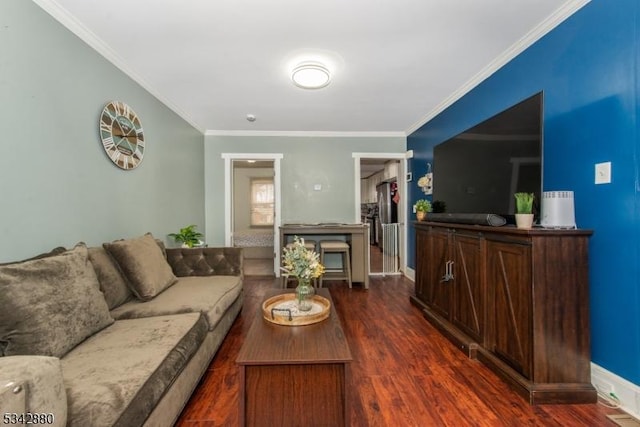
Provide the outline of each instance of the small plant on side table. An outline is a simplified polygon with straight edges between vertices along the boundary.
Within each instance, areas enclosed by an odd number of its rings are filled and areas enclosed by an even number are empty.
[[[196,225],[190,225],[180,229],[179,233],[170,233],[169,237],[173,238],[177,243],[181,243],[183,247],[191,248],[202,245],[201,237],[203,237],[202,233],[196,231]]]
[[[534,193],[519,192],[514,194],[516,201],[516,226],[519,228],[529,229],[532,227],[533,219],[533,209]]]
[[[532,212],[534,197],[533,193],[519,192],[514,194],[516,201],[516,213],[521,214],[531,214]]]
[[[425,199],[421,199],[417,201],[416,202],[414,206],[416,212],[416,216],[419,221],[423,221],[426,216],[426,213],[432,211],[432,207],[431,202]]]

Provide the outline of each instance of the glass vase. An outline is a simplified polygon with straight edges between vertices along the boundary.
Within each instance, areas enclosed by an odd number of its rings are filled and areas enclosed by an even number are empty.
[[[296,301],[298,310],[303,311],[307,311],[311,310],[312,306],[312,301],[315,291],[313,287],[310,283],[310,279],[298,279],[298,285],[295,289]]]

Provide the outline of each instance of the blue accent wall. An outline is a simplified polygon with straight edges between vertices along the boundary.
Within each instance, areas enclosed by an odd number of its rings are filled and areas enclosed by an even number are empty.
[[[539,91],[544,91],[544,120],[543,191],[574,190],[576,219],[579,228],[592,229],[594,233],[590,243],[590,278],[592,362],[640,386],[640,310],[638,254],[640,238],[638,132],[638,82],[640,46],[638,28],[640,4],[637,0],[594,0],[580,10],[407,138],[408,149],[415,151],[410,169],[417,178],[426,172],[426,162],[432,162],[434,146]],[[595,163],[612,161],[612,184],[594,185]],[[409,233],[409,265],[414,268],[415,234]],[[412,203],[423,196],[415,185],[409,190]]]

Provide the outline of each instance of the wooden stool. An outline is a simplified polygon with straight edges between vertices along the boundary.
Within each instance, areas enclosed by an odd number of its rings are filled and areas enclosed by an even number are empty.
[[[316,242],[313,240],[305,240],[304,246],[307,250],[311,250],[315,251],[316,249]],[[283,274],[282,277],[282,282],[281,287],[284,288],[288,288],[289,275]],[[293,243],[289,243],[284,247],[291,250],[294,246],[294,243],[292,242]],[[313,283],[314,287],[317,287],[317,282],[314,278]]]
[[[325,261],[325,254],[330,253],[340,253],[342,256],[342,270],[338,272],[325,273],[320,277],[319,286],[321,289],[323,285],[323,278],[339,280],[347,280],[350,289],[352,287],[350,255],[350,245],[344,241],[330,240],[325,240],[320,242],[320,261],[326,268]]]

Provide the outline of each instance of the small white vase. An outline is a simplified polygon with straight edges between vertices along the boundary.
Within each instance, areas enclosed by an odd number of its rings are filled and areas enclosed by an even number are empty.
[[[516,226],[521,229],[531,229],[533,224],[534,215],[532,214],[515,214]]]

